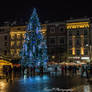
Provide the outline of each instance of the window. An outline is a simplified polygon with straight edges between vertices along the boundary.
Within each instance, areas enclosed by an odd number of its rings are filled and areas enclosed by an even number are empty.
[[[21,28],[17,28],[17,30],[21,30]]]
[[[7,40],[8,39],[7,34],[5,37],[4,35],[4,40]]]
[[[6,30],[4,29],[0,29],[1,32],[4,32]]]
[[[85,56],[86,55],[88,55],[88,50],[86,48],[84,51]]]
[[[19,56],[20,49],[17,49],[16,52],[17,55]]]
[[[63,36],[60,40],[60,43],[64,44],[64,38]]]
[[[76,50],[76,54],[79,55],[80,55],[80,50]]]
[[[80,39],[76,39],[76,47],[80,47],[81,43],[80,45]]]
[[[69,54],[72,55],[72,50],[69,50]]]
[[[25,39],[25,34],[22,34],[22,38]]]
[[[72,36],[72,31],[69,31],[69,36]]]
[[[84,36],[87,36],[88,35],[88,31],[86,30],[84,30]]]
[[[83,29],[80,29],[80,35],[84,35],[84,33]]]
[[[53,27],[51,28],[50,29],[50,33],[55,33],[55,28]]]
[[[16,36],[16,34],[11,34],[11,39],[13,40]]]
[[[7,50],[4,50],[4,55],[7,55]]]
[[[11,49],[11,54],[13,57],[14,53],[14,49]]]
[[[21,34],[17,34],[17,39],[20,39],[21,38]]]
[[[8,46],[8,42],[6,42],[5,41],[4,46]]]
[[[84,39],[84,45],[86,46],[88,43],[88,39]]]
[[[71,49],[72,45],[72,40],[69,40],[69,46]]]
[[[24,42],[24,40],[22,40],[22,45]]]
[[[55,39],[53,38],[51,38],[50,41],[51,44],[55,44]]]
[[[11,47],[13,47],[15,43],[14,41],[11,41]]]
[[[80,34],[79,30],[78,29],[76,35],[79,36]]]
[[[60,28],[60,32],[64,32],[64,28]]]
[[[20,46],[20,41],[17,41],[17,46]]]

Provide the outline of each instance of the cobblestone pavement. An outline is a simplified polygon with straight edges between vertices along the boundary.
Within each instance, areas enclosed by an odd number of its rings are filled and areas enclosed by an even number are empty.
[[[18,76],[12,75],[11,79],[7,79],[3,78],[0,79],[0,92],[64,92],[64,90],[68,89],[67,90],[66,92],[68,92],[69,89],[70,91],[71,92],[92,92],[92,85],[91,80],[89,81],[85,78],[80,78],[80,76],[74,75],[63,75],[52,73],[54,74],[48,75],[41,75],[25,76],[27,75],[22,76],[16,75]]]

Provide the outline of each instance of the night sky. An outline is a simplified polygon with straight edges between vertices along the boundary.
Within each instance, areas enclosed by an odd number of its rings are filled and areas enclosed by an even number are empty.
[[[24,0],[25,1],[21,0],[11,0],[13,1],[7,0],[2,0],[4,1],[0,1],[0,22],[3,21],[10,21],[11,19],[14,20],[18,20],[16,19],[22,20],[20,19],[27,20],[28,20],[31,14],[34,7],[37,8],[37,12],[39,16],[41,22],[49,20],[50,21],[61,21],[67,19],[71,18],[69,17],[78,18],[86,16],[91,17],[92,17],[92,3],[86,0],[84,1],[79,0],[81,1],[76,0],[72,1],[68,0],[28,0],[30,1]]]

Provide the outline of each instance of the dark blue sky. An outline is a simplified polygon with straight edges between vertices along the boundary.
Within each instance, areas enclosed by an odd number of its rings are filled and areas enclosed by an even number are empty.
[[[32,10],[35,6],[37,9],[37,11],[40,18],[40,21],[51,20],[55,21],[57,20],[61,20],[68,19],[70,17],[80,17],[87,16],[91,17],[92,15],[92,6],[91,2],[87,1],[88,0],[83,1],[79,0],[81,1],[76,0],[72,1],[68,0],[28,0],[30,1],[24,0],[25,1],[21,0],[11,0],[13,1],[6,0],[2,0],[4,1],[0,1],[0,21],[8,20],[13,19],[13,20],[20,19],[28,20],[28,19],[32,12]]]

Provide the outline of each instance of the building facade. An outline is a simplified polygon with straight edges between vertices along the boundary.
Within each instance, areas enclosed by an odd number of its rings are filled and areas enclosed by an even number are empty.
[[[89,18],[84,18],[82,19],[73,19],[67,20],[64,22],[56,22],[44,24],[41,25],[41,31],[44,36],[47,40],[47,45],[49,60],[50,61],[60,62],[65,61],[82,62],[88,62],[92,61],[92,26],[91,19]],[[19,25],[13,24],[15,25],[8,25],[0,26],[0,56],[13,60],[13,59],[15,60],[20,58],[19,53],[24,41],[24,35],[26,31],[26,26],[24,25]]]
[[[8,26],[2,27],[4,26],[0,27],[0,56],[5,56],[6,58],[9,54],[10,50],[10,38],[9,33],[10,27]]]
[[[77,62],[84,61],[89,62],[90,60],[90,49],[89,51],[90,45],[90,38],[91,40],[90,36],[91,38],[90,32],[91,34],[90,30],[91,32],[90,25],[90,19],[88,18],[85,18],[81,19],[77,19],[67,20],[66,24],[67,38],[67,48],[68,60],[71,61]]]
[[[66,48],[67,46],[66,41],[67,43],[66,38],[66,32],[65,23],[61,23],[63,22],[59,23],[48,23],[47,26],[47,33],[46,31],[47,43],[48,51],[49,61],[51,61],[60,62],[64,60],[65,59],[64,55],[65,56],[64,54],[66,54]]]
[[[14,24],[16,25],[6,25],[0,26],[0,56],[4,58],[12,60],[16,60],[20,59],[19,53],[22,47],[24,40],[24,35],[26,32],[26,26],[24,25],[18,25]],[[41,27],[42,28],[41,31],[44,36],[47,34],[45,34],[46,32],[46,25],[44,24],[42,24]]]

